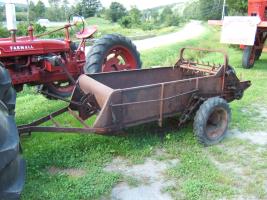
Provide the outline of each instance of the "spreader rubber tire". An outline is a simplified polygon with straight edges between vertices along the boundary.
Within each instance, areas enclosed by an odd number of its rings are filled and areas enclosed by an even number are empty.
[[[141,58],[140,60],[140,55],[135,46],[130,39],[121,35],[117,34],[108,34],[97,40],[94,44],[90,50],[87,55],[86,62],[84,66],[84,72],[87,74],[99,73],[103,71],[102,66],[104,62],[104,60],[108,55],[111,49],[117,46],[121,46],[129,51],[135,61],[136,66],[132,66],[133,69],[140,69],[142,65]]]
[[[207,146],[219,143],[225,136],[228,128],[228,126],[231,120],[231,110],[228,103],[223,99],[218,97],[214,97],[206,100],[200,107],[195,116],[194,121],[194,133],[197,138],[199,142],[205,146]]]
[[[0,66],[0,199],[6,200],[13,199],[19,199],[20,195],[22,191],[25,179],[25,164],[24,160],[20,157],[19,153],[19,136],[15,121],[14,114],[16,94],[12,87],[10,77],[6,69],[2,66]]]
[[[242,60],[242,64],[243,68],[248,69],[253,67],[255,62],[256,56],[257,55],[252,55],[253,53],[253,47],[251,46],[247,46],[244,48]],[[251,56],[254,56],[254,59],[251,60]]]
[[[255,54],[255,60],[259,60],[261,56],[262,52],[262,49],[256,49]]]

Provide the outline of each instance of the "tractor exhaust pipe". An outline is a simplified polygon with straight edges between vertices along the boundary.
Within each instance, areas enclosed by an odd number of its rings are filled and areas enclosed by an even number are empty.
[[[6,13],[7,28],[11,33],[11,38],[12,42],[16,42],[16,32],[17,30],[16,17],[15,4],[11,1],[7,1],[6,5],[5,3]]]

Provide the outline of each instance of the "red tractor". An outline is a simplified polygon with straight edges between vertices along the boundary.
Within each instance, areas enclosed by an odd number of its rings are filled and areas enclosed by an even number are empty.
[[[264,48],[264,45],[267,38],[267,0],[248,0],[248,16],[257,16],[260,18],[260,22],[257,25],[257,27],[255,35],[251,35],[254,39],[255,37],[254,44],[252,45],[247,45],[241,44],[239,43],[241,48],[244,49],[243,54],[242,63],[243,67],[247,69],[253,67],[256,60],[259,60],[261,55]],[[222,21],[214,20],[209,20],[208,24],[213,25],[218,25],[222,27],[223,23]],[[232,44],[238,44],[236,43],[229,43]]]
[[[253,46],[245,46],[244,49],[243,55],[242,64],[244,68],[252,68],[254,65],[255,60],[259,59],[262,53],[267,36],[267,0],[248,0],[248,16],[259,16],[261,20],[261,22],[258,26],[257,31],[255,37],[255,42]]]
[[[29,35],[24,37],[16,37],[13,32],[12,38],[6,38],[0,39],[0,59],[2,67],[8,69],[14,86],[17,91],[21,91],[24,84],[35,85],[43,85],[42,90],[46,90],[46,92],[63,97],[69,96],[71,94],[73,87],[66,72],[67,71],[75,80],[81,73],[91,73],[112,71],[119,70],[136,69],[142,66],[141,65],[140,56],[135,47],[129,39],[117,34],[113,34],[107,35],[96,41],[94,45],[90,49],[89,54],[85,56],[86,41],[92,39],[94,34],[97,30],[96,27],[84,28],[84,30],[76,34],[76,37],[81,40],[79,45],[71,41],[69,30],[69,28],[75,24],[68,23],[62,28],[57,30],[65,29],[65,36],[64,40],[55,39],[47,40],[38,39],[39,37],[44,35],[36,36],[33,35],[33,27],[29,25]],[[63,66],[58,65],[59,59]]]
[[[63,27],[52,32],[36,36],[31,25],[28,29],[28,36],[20,37],[16,37],[16,25],[15,8],[14,4],[10,3],[6,5],[7,28],[11,31],[11,38],[0,38],[0,199],[18,199],[22,190],[25,177],[25,166],[24,162],[19,155],[19,138],[14,117],[15,112],[16,92],[22,91],[24,84],[35,86],[39,86],[39,89],[42,93],[51,98],[64,98],[70,96],[74,87],[75,80],[83,73],[92,73],[136,69],[141,67],[141,63],[140,56],[134,44],[127,38],[118,34],[113,34],[107,35],[97,40],[91,47],[87,56],[85,56],[86,42],[92,39],[97,29],[95,26],[90,28],[84,28],[83,22],[83,30],[76,34],[76,38],[80,40],[79,44],[74,43],[71,38],[69,29],[76,24],[69,23]],[[40,37],[61,30],[65,30],[65,37],[63,40],[57,39],[40,39]]]

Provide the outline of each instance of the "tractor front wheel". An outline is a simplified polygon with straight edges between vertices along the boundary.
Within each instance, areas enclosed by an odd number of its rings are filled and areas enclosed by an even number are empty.
[[[253,67],[255,62],[256,58],[259,58],[259,56],[260,55],[256,55],[256,51],[254,46],[246,46],[243,52],[242,64],[245,69],[248,69]],[[259,52],[257,53],[259,54]]]
[[[231,111],[228,103],[223,99],[218,97],[213,97],[215,98],[210,98],[203,103],[198,110],[194,119],[194,132],[199,142],[204,145],[207,146],[219,143],[225,136],[231,119]]]
[[[44,85],[42,89],[44,91],[51,94],[58,96],[62,98],[65,98],[70,97],[75,86],[71,81],[67,81],[69,82],[55,82],[47,84]],[[47,98],[52,99],[54,99],[48,95],[47,94]]]
[[[90,51],[87,55],[87,61],[84,67],[84,72],[88,74],[98,73],[103,72],[116,71],[127,70],[140,69],[142,64],[140,59],[140,55],[135,46],[130,39],[118,34],[109,34],[104,36],[98,40],[96,42],[92,47]]]

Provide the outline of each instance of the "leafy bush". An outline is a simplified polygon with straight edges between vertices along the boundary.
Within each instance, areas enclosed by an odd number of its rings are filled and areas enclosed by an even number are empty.
[[[18,27],[17,34],[19,36],[23,36],[28,35],[28,25],[29,27],[28,23],[24,22],[22,22],[18,24],[17,29]],[[45,32],[46,31],[46,27],[39,25],[41,24],[35,23],[33,25],[34,30],[34,34],[40,34]]]
[[[1,25],[0,26],[0,38],[5,38],[9,36],[10,34],[8,30]]]
[[[180,23],[180,17],[178,16],[172,15],[170,15],[166,17],[165,25],[168,26],[178,26]]]
[[[17,21],[27,21],[27,13],[25,12],[18,12],[17,11],[16,16]]]
[[[142,30],[146,31],[155,29],[155,27],[153,23],[151,22],[144,22],[141,26]]]
[[[41,26],[41,25],[37,23],[33,25],[36,32],[38,33],[42,33],[46,31],[46,27],[45,26]]]
[[[126,16],[122,17],[122,18],[119,22],[120,25],[125,28],[131,28],[133,24],[132,23],[131,17],[129,16]]]

